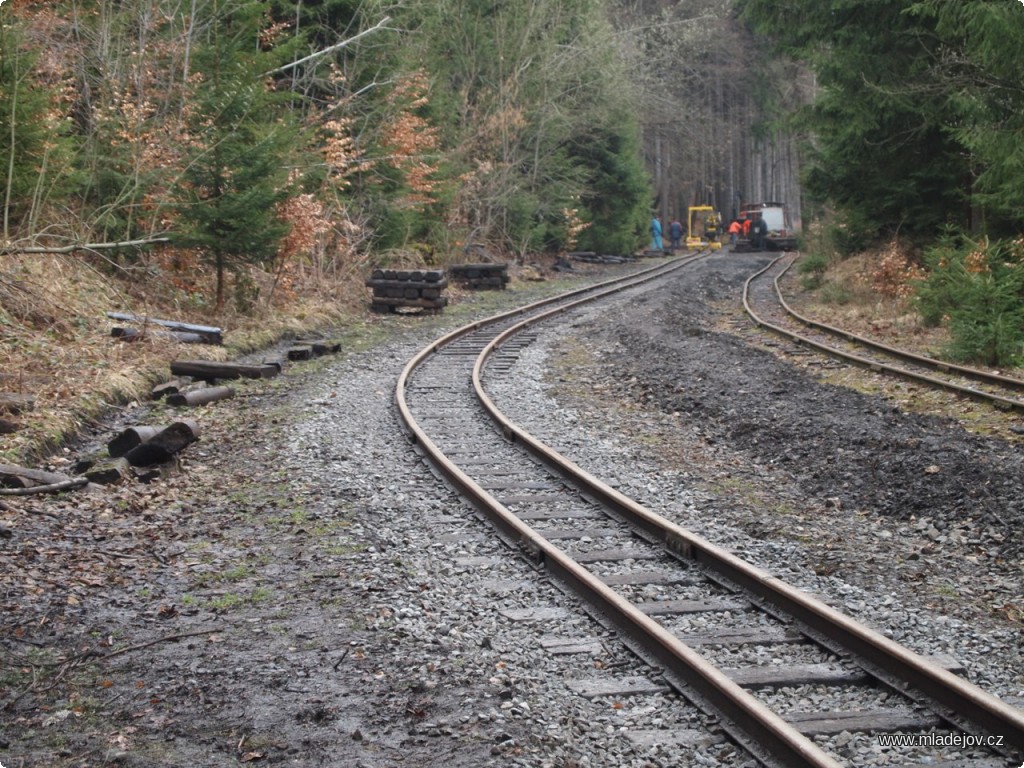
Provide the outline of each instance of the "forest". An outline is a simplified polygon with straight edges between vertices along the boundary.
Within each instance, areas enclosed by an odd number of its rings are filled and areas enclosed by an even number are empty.
[[[804,229],[807,269],[820,272],[830,260],[882,246],[879,268],[903,291],[909,284],[924,319],[949,325],[960,342],[954,354],[994,365],[1018,362],[1024,354],[1024,146],[1023,4],[1014,1],[760,0],[8,0],[0,5],[0,324],[4,355],[18,371],[66,356],[95,330],[101,309],[171,308],[182,315],[237,323],[278,310],[311,317],[311,296],[337,303],[344,284],[373,264],[451,264],[476,245],[513,262],[575,249],[628,254],[646,246],[650,215],[683,216],[687,205],[710,204],[730,218],[745,201],[783,200]],[[71,299],[55,292],[62,279],[84,289],[96,306],[69,310]],[[40,335],[60,353],[38,354]]]
[[[625,254],[641,246],[652,211],[674,216],[696,201],[735,211],[744,196],[770,195],[772,173],[749,173],[763,144],[752,132],[763,106],[756,94],[758,47],[730,1],[628,2],[621,0],[450,0],[396,3],[385,0],[94,0],[77,2],[10,0],[2,10],[0,82],[5,253],[122,242],[111,260],[170,270],[221,309],[229,289],[243,306],[258,292],[247,273],[254,268],[283,277],[301,261],[312,262],[322,275],[374,253],[411,249],[441,258],[475,242],[512,257],[577,248]],[[799,207],[795,173],[787,174],[791,195]],[[213,275],[214,290],[197,278]]]

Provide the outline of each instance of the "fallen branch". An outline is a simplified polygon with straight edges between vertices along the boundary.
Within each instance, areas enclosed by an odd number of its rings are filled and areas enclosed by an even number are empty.
[[[46,485],[42,485],[20,488],[0,488],[0,495],[7,496],[23,496],[42,493],[54,493],[79,488],[88,484],[89,479],[82,477]]]
[[[372,27],[365,30],[352,37],[302,58],[280,67],[266,72],[260,76],[263,77],[284,72],[306,62],[343,48],[353,43],[359,39],[383,27],[392,18],[385,16],[382,20]]]
[[[137,650],[144,649],[165,642],[170,642],[192,637],[212,634],[218,632],[223,631],[223,628],[218,628],[185,633],[180,633],[164,636],[147,642],[125,647],[99,656],[104,660]]]
[[[170,237],[155,238],[103,243],[90,243],[74,244],[66,246],[26,246],[22,247],[11,245],[0,248],[0,255],[25,254],[62,254],[69,253],[79,250],[104,250],[128,247],[133,247],[170,242]]]

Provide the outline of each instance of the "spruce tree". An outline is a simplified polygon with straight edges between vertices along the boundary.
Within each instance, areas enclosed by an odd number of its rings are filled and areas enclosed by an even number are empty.
[[[289,196],[288,173],[289,154],[297,143],[298,132],[287,110],[278,107],[281,98],[268,84],[265,74],[273,69],[280,59],[260,48],[259,35],[267,4],[232,0],[218,0],[213,3],[213,36],[195,53],[196,71],[203,74],[189,106],[189,120],[194,149],[177,190],[182,229],[181,244],[198,248],[216,272],[216,305],[219,310],[224,304],[227,272],[240,276],[246,265],[265,265],[273,259],[288,228],[276,215],[276,205]]]
[[[869,236],[896,232],[934,237],[949,219],[965,222],[968,210],[965,201],[969,193],[969,164],[960,144],[948,129],[949,110],[946,93],[935,77],[934,67],[943,45],[933,21],[907,13],[907,4],[893,0],[797,0],[783,5],[767,0],[740,0],[745,18],[770,38],[779,52],[806,62],[817,75],[818,94],[815,103],[804,110],[801,123],[814,137],[808,148],[806,190],[813,198],[833,204],[847,219],[846,233],[856,229]]]
[[[70,191],[73,178],[70,172],[72,146],[59,113],[55,110],[53,92],[34,75],[37,55],[29,51],[23,43],[19,20],[4,17],[0,27],[0,178],[2,182],[0,197],[3,207],[0,238],[10,240],[18,234],[32,235],[36,217],[43,203],[52,195],[62,203],[61,196]]]

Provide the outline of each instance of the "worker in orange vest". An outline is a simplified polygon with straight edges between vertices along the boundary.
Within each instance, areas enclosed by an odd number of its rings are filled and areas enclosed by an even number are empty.
[[[748,238],[750,230],[751,224],[751,218],[744,218],[742,225],[742,230],[744,238]]]
[[[728,228],[728,232],[730,236],[730,244],[735,244],[739,235],[742,230],[742,226],[740,224],[738,219],[734,219],[730,224]]]

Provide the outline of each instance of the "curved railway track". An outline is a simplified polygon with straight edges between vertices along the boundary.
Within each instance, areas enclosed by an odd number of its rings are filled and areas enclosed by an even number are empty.
[[[813,320],[798,313],[785,301],[779,282],[796,261],[795,255],[786,255],[775,260],[749,278],[744,287],[743,301],[746,312],[757,325],[787,339],[848,363],[990,404],[1001,409],[1024,413],[1024,381],[999,374],[942,361],[890,346],[831,325]]]
[[[616,626],[630,648],[652,666],[647,685],[665,684],[719,719],[724,731],[765,765],[833,767],[845,764],[815,741],[845,731],[966,734],[992,747],[993,760],[1004,759],[1024,751],[1024,714],[957,676],[944,663],[914,653],[636,503],[529,435],[501,413],[485,390],[488,377],[506,375],[520,351],[536,337],[535,324],[569,313],[576,307],[685,269],[703,254],[689,255],[633,276],[546,300],[460,328],[424,348],[403,368],[394,398],[403,427],[429,463],[492,523],[501,537],[562,586],[583,598],[598,621]],[[865,706],[844,710],[841,705],[809,712],[785,701],[786,690],[806,685],[864,689]],[[643,685],[645,681],[619,680],[619,692]],[[690,621],[700,615],[699,632]]]

